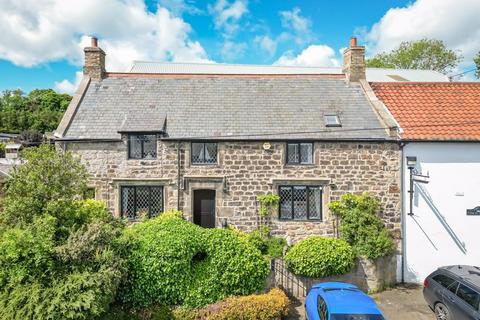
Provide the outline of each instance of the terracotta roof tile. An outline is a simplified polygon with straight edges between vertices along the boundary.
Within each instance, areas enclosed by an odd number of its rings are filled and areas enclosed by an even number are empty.
[[[440,83],[374,83],[370,84],[378,98],[384,103],[398,122],[403,130],[402,138],[409,140],[480,140],[480,83],[472,82],[460,82]]]

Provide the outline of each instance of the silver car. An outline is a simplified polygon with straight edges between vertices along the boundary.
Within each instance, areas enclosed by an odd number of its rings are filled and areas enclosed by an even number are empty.
[[[457,265],[441,267],[426,278],[424,284],[423,294],[426,301],[430,307],[435,313],[437,319],[442,320],[480,320],[480,313],[479,309],[480,297],[480,268],[474,266]]]

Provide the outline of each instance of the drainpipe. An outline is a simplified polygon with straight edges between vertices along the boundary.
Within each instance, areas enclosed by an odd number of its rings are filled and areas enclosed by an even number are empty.
[[[406,247],[406,220],[404,200],[405,189],[405,185],[404,181],[405,177],[404,166],[405,168],[404,157],[404,149],[405,143],[400,141],[401,168],[401,225],[401,245],[402,249],[401,254],[401,284],[405,283],[405,259],[406,253],[405,255]]]
[[[180,163],[181,165],[180,156],[180,148],[181,142],[178,142],[177,145],[177,210],[180,211],[180,191],[181,193],[180,183],[181,179],[180,174]]]

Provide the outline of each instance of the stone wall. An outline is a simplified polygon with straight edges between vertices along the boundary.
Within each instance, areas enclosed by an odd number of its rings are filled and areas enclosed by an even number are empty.
[[[270,192],[276,193],[280,184],[314,184],[323,186],[323,221],[284,221],[275,216],[271,219],[272,232],[285,237],[292,242],[311,234],[326,235],[333,235],[335,220],[328,210],[328,202],[339,199],[343,193],[368,191],[380,198],[382,203],[381,215],[389,228],[398,239],[400,235],[400,156],[398,145],[393,143],[355,143],[315,142],[314,147],[314,165],[285,165],[285,143],[273,142],[270,150],[264,150],[261,142],[219,142],[218,147],[218,163],[214,165],[191,165],[190,160],[190,143],[159,141],[156,160],[127,160],[127,145],[124,138],[123,142],[95,143],[69,143],[66,148],[79,154],[91,175],[91,184],[96,190],[96,198],[105,201],[116,216],[120,214],[119,186],[133,184],[157,184],[164,185],[165,209],[180,207],[187,219],[192,219],[192,194],[195,189],[216,189],[216,225],[220,226],[222,220],[226,218],[228,223],[244,230],[253,230],[257,225],[258,204],[256,200],[257,195]]]
[[[315,283],[338,281],[350,283],[355,285],[365,292],[371,293],[381,291],[396,284],[396,256],[393,255],[380,258],[374,261],[362,258],[358,258],[354,267],[351,271],[346,274],[315,279],[306,277],[298,276],[289,271],[286,267],[284,260],[280,259],[272,260],[272,270],[267,280],[266,285],[267,290],[274,287],[280,287],[286,291],[289,295],[299,298],[305,297]]]

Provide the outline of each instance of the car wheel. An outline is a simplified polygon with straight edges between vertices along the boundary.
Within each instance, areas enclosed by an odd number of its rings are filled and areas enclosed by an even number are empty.
[[[434,308],[434,310],[437,320],[451,320],[450,314],[448,309],[445,305],[441,303],[437,303]]]

